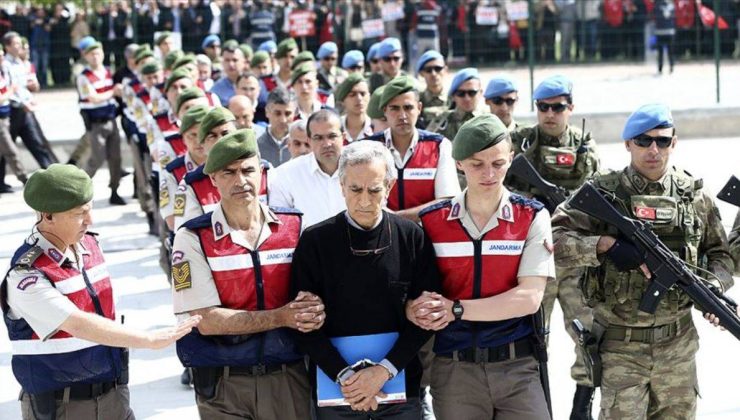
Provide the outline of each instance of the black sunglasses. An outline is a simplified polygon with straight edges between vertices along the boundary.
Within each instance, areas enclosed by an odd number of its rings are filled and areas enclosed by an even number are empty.
[[[373,64],[376,64],[381,60],[377,59],[372,59],[369,61]]]
[[[491,99],[490,99],[492,103],[499,106],[505,103],[509,106],[511,107],[512,106],[517,102],[518,98],[505,98],[498,96]]]
[[[635,144],[640,147],[645,148],[650,147],[654,141],[658,147],[662,149],[667,148],[672,144],[673,138],[672,136],[658,136],[654,137],[646,134],[642,134],[632,139]]]
[[[475,97],[480,91],[481,90],[472,89],[470,90],[459,90],[455,91],[454,95],[459,98],[462,98],[466,96],[473,97]]]
[[[335,56],[329,56],[322,58],[322,60],[327,61],[336,61],[337,59],[337,57]]]
[[[444,67],[442,66],[428,66],[430,67],[425,67],[421,70],[424,72],[429,73],[427,74],[437,73],[441,73],[444,69]]]
[[[347,69],[356,70],[362,70],[363,68],[363,66],[361,65],[354,65],[356,66],[351,66]]]
[[[397,62],[401,60],[403,58],[399,56],[392,56],[390,57],[384,57],[381,59],[385,62],[390,62],[392,61]]]
[[[381,247],[373,249],[356,249],[352,247],[352,239],[349,225],[347,225],[347,231],[349,239],[349,247],[352,255],[361,257],[365,256],[374,255],[379,255],[383,253],[391,247],[392,243],[392,232],[390,223],[389,219],[387,223],[389,237],[389,241],[388,245]],[[377,241],[380,242],[380,237]]]
[[[554,113],[561,113],[565,111],[568,107],[568,103],[556,103],[548,104],[550,103],[537,102],[536,105],[539,111],[544,113],[549,111],[551,108]]]

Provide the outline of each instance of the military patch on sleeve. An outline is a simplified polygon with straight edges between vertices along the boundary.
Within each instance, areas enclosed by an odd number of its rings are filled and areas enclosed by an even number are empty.
[[[175,194],[174,199],[174,210],[173,212],[174,216],[183,216],[185,211],[185,209],[186,199],[185,194]]]
[[[163,208],[169,204],[170,200],[169,191],[167,188],[162,188],[160,185],[159,204],[159,208]]]
[[[190,266],[188,261],[184,261],[179,263],[172,265],[172,273],[173,284],[175,291],[178,291],[190,288],[192,287],[192,279]]]
[[[38,276],[33,275],[35,276],[28,276],[24,278],[18,283],[17,288],[22,291],[25,291],[25,289],[35,284],[38,280]]]

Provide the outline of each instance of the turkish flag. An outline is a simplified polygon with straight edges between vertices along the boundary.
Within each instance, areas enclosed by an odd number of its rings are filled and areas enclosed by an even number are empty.
[[[699,13],[702,23],[705,28],[710,28],[714,27],[716,15],[713,10],[703,5],[701,5],[699,9]],[[720,30],[725,30],[729,28],[727,23],[720,15],[717,25]]]
[[[655,208],[636,206],[635,209],[635,213],[636,217],[642,219],[655,220],[656,218],[656,210]]]
[[[558,154],[556,157],[556,164],[560,166],[572,166],[575,162],[575,157],[571,154]]]

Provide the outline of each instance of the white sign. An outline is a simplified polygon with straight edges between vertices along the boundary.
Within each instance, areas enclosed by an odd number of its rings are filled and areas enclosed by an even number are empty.
[[[520,1],[518,2],[513,2],[506,5],[507,14],[509,21],[527,20],[529,17],[528,2],[524,1]]]
[[[486,25],[492,26],[498,24],[499,17],[498,14],[498,9],[494,7],[478,7],[476,11],[476,24],[481,26]]]
[[[374,38],[381,37],[385,36],[384,24],[382,19],[370,19],[362,22],[362,27],[363,33],[365,38]]]
[[[402,4],[397,2],[388,2],[383,5],[382,10],[382,17],[383,21],[394,21],[402,19],[405,17],[404,9]]]

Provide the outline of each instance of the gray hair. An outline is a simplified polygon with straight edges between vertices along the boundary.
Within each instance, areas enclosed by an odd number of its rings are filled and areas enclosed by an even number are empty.
[[[137,44],[133,43],[126,45],[124,52],[124,57],[127,59],[133,58],[136,52],[139,48],[140,46]]]
[[[208,65],[208,66],[212,65],[212,63],[211,59],[207,56],[203,54],[199,54],[197,55],[196,56],[196,63],[199,65]]]
[[[370,163],[374,160],[378,160],[385,163],[386,169],[385,182],[388,186],[393,180],[397,179],[397,169],[391,153],[382,143],[370,140],[356,141],[343,148],[340,157],[338,166],[339,178],[343,181],[347,167]]]
[[[288,132],[292,134],[293,130],[297,130],[308,133],[307,132],[307,121],[304,119],[300,119],[293,122],[289,125],[289,129]]]

